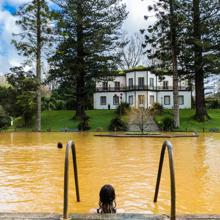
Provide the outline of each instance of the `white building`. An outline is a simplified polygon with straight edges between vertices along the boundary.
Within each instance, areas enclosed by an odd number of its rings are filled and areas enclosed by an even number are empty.
[[[173,80],[172,76],[164,76],[162,81],[158,76],[147,71],[131,71],[133,72],[128,72],[122,75],[114,76],[111,79],[99,82],[96,83],[96,91],[94,94],[94,109],[115,109],[122,102],[126,102],[130,104],[130,106],[136,108],[140,107],[151,108],[152,104],[156,102],[161,104],[164,108],[171,109],[173,108]],[[191,108],[191,91],[186,80],[179,82],[179,107],[182,109],[187,108]]]

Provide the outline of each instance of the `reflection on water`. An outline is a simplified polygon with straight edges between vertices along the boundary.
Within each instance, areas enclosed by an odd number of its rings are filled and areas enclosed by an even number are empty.
[[[81,202],[76,204],[73,176],[71,172],[70,185],[70,210],[73,212],[86,212],[93,207],[97,207],[98,201],[98,193],[101,186],[107,183],[112,184],[116,190],[116,194],[117,206],[128,212],[157,213],[169,213],[170,207],[169,174],[168,161],[166,158],[162,176],[158,203],[154,204],[153,199],[160,152],[163,139],[144,138],[120,139],[94,137],[92,133],[12,133],[0,133],[0,206],[1,212],[55,212],[62,213],[63,191],[64,149],[57,149],[57,142],[61,142],[65,143],[70,139],[75,140],[77,154],[79,174],[79,180],[81,196]],[[209,134],[202,135],[198,138],[183,138],[171,139],[174,146],[174,158],[176,174],[177,200],[177,214],[192,213],[220,213],[220,134]]]

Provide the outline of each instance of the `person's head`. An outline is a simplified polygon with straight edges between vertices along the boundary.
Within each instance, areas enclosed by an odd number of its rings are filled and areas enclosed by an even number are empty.
[[[63,146],[61,142],[58,142],[57,144],[57,148],[62,149],[63,147]]]
[[[101,189],[99,195],[100,198],[99,203],[100,208],[102,213],[116,213],[116,211],[115,192],[114,188],[110,185],[104,185]]]

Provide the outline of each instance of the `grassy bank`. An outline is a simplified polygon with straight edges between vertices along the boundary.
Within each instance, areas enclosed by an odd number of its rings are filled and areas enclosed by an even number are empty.
[[[195,110],[193,109],[184,109],[180,110],[180,128],[175,130],[178,131],[187,131],[185,130],[191,131],[195,131],[202,132],[204,127],[205,131],[209,131],[210,129],[217,128],[220,130],[220,109],[210,109],[209,108],[208,113],[211,118],[211,119],[205,122],[198,122],[193,119],[193,115],[195,114]],[[163,114],[156,117],[156,121],[160,121],[167,116],[172,117],[172,111],[170,110],[164,110],[164,112]]]
[[[74,111],[62,110],[64,111],[46,111],[42,112],[42,131],[48,131],[46,130],[55,131],[76,130],[79,122],[77,120],[73,120]],[[198,122],[193,119],[194,110],[183,109],[185,110],[180,110],[180,121],[181,127],[175,131],[195,131],[202,132],[204,127],[206,132],[213,128],[218,128],[220,131],[220,109],[212,109],[208,111],[211,118],[210,120],[202,123]],[[86,112],[90,118],[89,123],[92,131],[107,131],[110,123],[111,119],[115,117],[115,114],[113,110],[90,110]],[[9,128],[8,131],[14,131],[16,126],[16,131],[31,131],[33,126],[31,126],[28,128],[19,128],[19,120],[16,120],[14,126]],[[168,116],[172,117],[172,110],[164,110],[163,114],[156,117],[156,121],[161,121],[164,117]],[[123,117],[126,119],[129,117]]]
[[[73,131],[76,130],[79,123],[80,122],[76,120],[72,120],[75,113],[74,111],[66,110],[61,110],[59,111],[46,111],[42,112],[42,131],[62,131],[69,130]],[[91,128],[91,131],[101,130],[106,131],[108,130],[108,127],[112,118],[116,116],[113,110],[90,110],[86,112],[89,117],[89,124]],[[23,122],[19,119],[17,119],[12,127],[9,128],[8,131],[14,131],[16,128],[16,131],[32,131],[32,129],[33,125],[28,127],[29,128],[23,128],[19,125]]]

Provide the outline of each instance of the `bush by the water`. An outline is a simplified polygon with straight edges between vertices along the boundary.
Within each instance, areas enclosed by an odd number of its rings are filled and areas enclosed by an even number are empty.
[[[10,118],[6,113],[2,106],[0,104],[0,129],[3,128],[10,126],[10,120],[11,122]]]
[[[115,117],[117,118],[113,118],[110,123],[109,127],[109,131],[126,131],[128,130],[128,126],[126,122],[125,122],[119,117]]]
[[[162,105],[158,103],[154,103],[151,107],[150,110],[152,113],[153,114],[159,114],[163,113],[163,106]]]
[[[116,110],[116,114],[120,116],[122,115],[126,115],[130,110],[130,105],[127,103],[123,102],[119,105],[118,106]]]
[[[160,123],[159,122],[159,127],[164,131],[172,131],[174,128],[174,120],[170,117],[165,117],[165,119],[164,117]]]
[[[81,131],[85,131],[90,130],[89,121],[89,117],[88,116],[84,116],[83,119],[81,119],[80,123],[78,125],[78,130]]]
[[[219,109],[220,107],[220,100],[216,99],[209,99],[211,100],[206,100],[206,104],[209,109]]]

